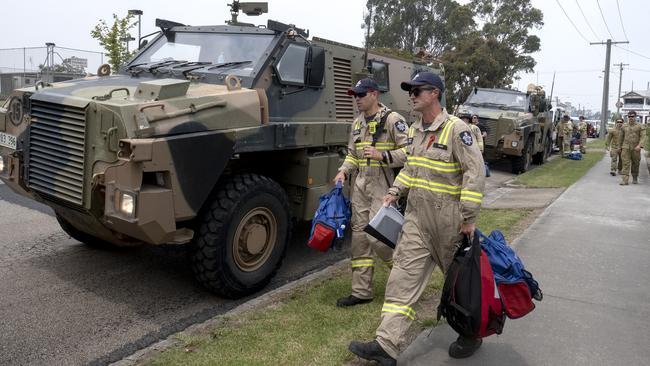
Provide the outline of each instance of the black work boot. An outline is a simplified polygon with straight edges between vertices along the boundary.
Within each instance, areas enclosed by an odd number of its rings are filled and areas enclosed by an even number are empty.
[[[338,299],[336,305],[339,307],[346,307],[372,302],[372,299],[360,299],[352,295],[348,295],[350,296],[343,297]]]
[[[617,174],[613,171],[611,172],[610,173],[611,176],[615,176]]]
[[[474,339],[468,338],[460,336],[451,344],[449,348],[449,356],[457,359],[470,357],[472,355],[479,349],[482,343],[482,338]]]
[[[634,184],[638,184],[638,178],[637,176],[633,176],[633,180],[632,183]]]
[[[349,346],[348,349],[353,353],[361,358],[368,360],[373,360],[377,362],[383,366],[396,366],[396,360],[387,353],[375,339],[373,341],[366,343],[356,341],[352,341]]]

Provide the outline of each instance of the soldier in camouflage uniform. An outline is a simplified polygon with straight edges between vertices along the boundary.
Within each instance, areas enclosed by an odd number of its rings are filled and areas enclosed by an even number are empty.
[[[620,157],[621,152],[623,119],[618,118],[615,123],[615,128],[609,131],[608,132],[606,140],[606,147],[610,153],[611,162],[610,175],[615,176],[617,171],[620,173],[622,169],[622,161]]]
[[[580,152],[583,154],[587,153],[586,152],[586,148],[588,133],[588,125],[586,121],[584,116],[580,116],[579,118],[580,122],[579,122],[577,127],[580,134]]]
[[[415,110],[423,114],[409,129],[409,143],[406,164],[383,200],[386,206],[405,196],[408,200],[402,234],[396,248],[393,267],[387,284],[381,322],[374,341],[366,343],[353,341],[348,348],[362,358],[378,361],[381,365],[394,365],[399,352],[407,346],[406,332],[416,316],[414,307],[424,290],[436,265],[444,272],[452,261],[454,253],[462,241],[463,235],[474,235],[475,223],[482,200],[485,180],[483,158],[468,126],[457,118],[446,113],[439,103],[445,86],[437,75],[421,71],[412,81],[402,83],[402,88],[409,91]],[[460,337],[449,348],[450,356],[456,358],[468,357],[480,347],[482,341]]]
[[[633,179],[632,183],[637,185],[638,181],[639,168],[640,162],[640,152],[643,147],[645,135],[644,127],[636,122],[636,112],[631,110],[628,114],[628,123],[623,126],[622,133],[621,153],[622,165],[622,180],[620,185],[628,185],[630,173]]]
[[[354,120],[348,147],[348,154],[333,181],[344,181],[347,175],[358,172],[352,188],[352,249],[352,294],[337,300],[337,306],[344,307],[373,301],[372,282],[375,254],[387,265],[392,266],[393,249],[367,235],[363,230],[381,207],[381,199],[394,180],[393,168],[401,167],[406,159],[406,152],[403,148],[407,142],[407,125],[401,115],[391,111],[378,101],[378,84],[370,79],[363,79],[347,92],[354,96],[361,114]]]
[[[560,155],[563,156],[571,151],[571,137],[573,130],[573,125],[568,115],[564,115],[562,120],[559,124],[558,131],[558,144],[560,148]]]

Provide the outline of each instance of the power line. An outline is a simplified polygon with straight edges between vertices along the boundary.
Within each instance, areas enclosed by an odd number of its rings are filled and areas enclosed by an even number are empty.
[[[600,38],[598,36],[590,24],[583,11],[578,1],[579,0],[576,0],[576,3],[585,21],[590,29],[594,35],[596,39]]]
[[[614,46],[620,49],[635,55],[643,58],[648,59],[650,60],[650,57],[646,56],[634,51],[616,45]]]
[[[568,15],[565,10],[560,3],[559,0],[556,0],[557,3],[560,7],[563,12],[578,34],[588,43],[590,42],[580,31],[576,26],[572,20]]]
[[[620,9],[619,0],[616,1],[619,15],[619,19],[622,27],[625,38],[625,39],[629,41],[624,27],[624,23],[622,19],[621,11]]]
[[[605,24],[605,26],[608,32],[611,37],[611,38],[615,38],[612,34],[609,28],[603,13],[601,7],[599,3],[599,0],[596,0],[601,16]]]
[[[632,71],[645,72],[650,72],[650,70],[645,69],[629,68],[628,69]]]

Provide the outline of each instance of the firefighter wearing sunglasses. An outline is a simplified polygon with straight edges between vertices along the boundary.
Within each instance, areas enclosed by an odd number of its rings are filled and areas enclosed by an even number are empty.
[[[350,343],[349,350],[361,358],[378,361],[382,365],[395,365],[398,354],[407,347],[407,330],[417,315],[414,307],[424,290],[435,267],[439,266],[444,272],[452,261],[455,250],[461,244],[463,235],[473,235],[477,216],[481,205],[485,180],[484,163],[481,153],[469,127],[458,118],[447,113],[441,104],[444,84],[438,75],[422,71],[410,81],[401,83],[402,89],[409,92],[415,110],[422,114],[409,130],[409,145],[407,149],[407,161],[383,201],[385,205],[393,203],[400,197],[407,196],[407,203],[402,234],[395,250],[393,267],[386,287],[385,300],[382,310],[381,323],[376,332],[376,339],[367,343],[355,341]],[[459,337],[449,348],[450,356],[456,358],[469,357],[481,346],[481,340]]]

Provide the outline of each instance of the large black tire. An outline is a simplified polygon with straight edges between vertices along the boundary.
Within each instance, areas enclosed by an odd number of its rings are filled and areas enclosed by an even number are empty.
[[[255,174],[245,174],[232,177],[220,183],[211,201],[201,214],[191,251],[192,268],[196,277],[201,284],[216,294],[230,298],[239,298],[256,292],[266,286],[280,266],[290,239],[291,223],[288,198],[281,186],[269,178]]]
[[[56,212],[56,218],[63,231],[68,235],[74,239],[90,247],[98,249],[107,250],[112,250],[120,248],[120,247],[109,242],[103,240],[79,230],[71,224],[65,219]]]
[[[516,174],[523,173],[529,170],[531,165],[532,159],[532,136],[530,136],[526,142],[521,156],[512,157],[511,162],[512,173]]]

